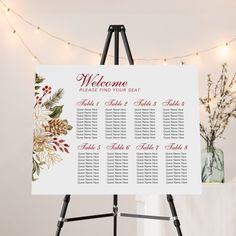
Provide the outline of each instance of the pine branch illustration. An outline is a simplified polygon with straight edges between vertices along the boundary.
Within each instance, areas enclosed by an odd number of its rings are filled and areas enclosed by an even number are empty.
[[[58,103],[61,98],[62,98],[64,91],[63,89],[58,89],[44,104],[47,109],[51,109],[56,103]]]
[[[42,83],[44,80],[44,78],[36,73],[35,76],[35,83],[38,84]]]

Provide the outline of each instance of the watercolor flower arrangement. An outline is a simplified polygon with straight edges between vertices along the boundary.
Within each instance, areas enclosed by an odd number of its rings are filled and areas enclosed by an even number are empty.
[[[219,78],[214,85],[211,75],[208,75],[207,92],[207,97],[200,98],[200,102],[203,106],[207,114],[207,124],[200,123],[200,133],[201,137],[205,140],[206,144],[206,149],[202,151],[202,182],[224,182],[224,158],[223,151],[215,147],[215,140],[218,138],[223,138],[223,134],[225,130],[228,125],[231,118],[236,118],[236,92],[234,86],[236,83],[236,74],[231,79],[227,74],[227,65],[223,63],[221,74]]]
[[[36,73],[35,80],[35,93],[34,116],[34,122],[33,145],[33,155],[32,159],[33,163],[32,172],[32,180],[34,181],[38,179],[40,174],[40,171],[46,167],[50,168],[53,165],[62,160],[60,153],[69,153],[69,146],[66,142],[63,136],[67,135],[68,131],[72,129],[72,126],[68,124],[68,121],[60,118],[63,111],[63,105],[57,105],[60,100],[63,96],[64,91],[63,89],[59,89],[50,96],[52,92],[52,88],[48,85],[41,86],[45,79],[37,74]]]

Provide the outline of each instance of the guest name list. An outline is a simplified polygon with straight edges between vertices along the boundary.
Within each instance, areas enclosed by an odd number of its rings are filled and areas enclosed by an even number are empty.
[[[67,187],[71,186],[71,193],[96,194],[115,194],[170,193],[200,193],[200,151],[198,124],[198,84],[196,70],[193,66],[76,66],[68,68],[66,66],[63,70],[73,70],[69,74],[64,96],[68,96],[64,104],[73,116],[73,135],[72,139],[76,172],[74,167],[64,171],[72,176],[74,183],[69,183]]]

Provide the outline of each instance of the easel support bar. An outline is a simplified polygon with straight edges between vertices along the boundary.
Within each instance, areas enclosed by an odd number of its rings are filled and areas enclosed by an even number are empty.
[[[69,222],[76,221],[85,220],[98,218],[111,217],[115,215],[112,213],[108,213],[106,214],[100,214],[96,215],[84,216],[80,217],[68,218],[64,219],[64,222]]]
[[[162,220],[169,221],[173,218],[170,217],[158,216],[145,215],[137,214],[124,213],[120,213],[120,216],[124,217],[139,218],[149,219]]]

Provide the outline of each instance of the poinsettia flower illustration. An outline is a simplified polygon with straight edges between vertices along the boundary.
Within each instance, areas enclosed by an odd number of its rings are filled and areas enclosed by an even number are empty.
[[[50,134],[43,129],[36,129],[34,130],[33,139],[33,150],[36,152],[42,152],[47,144],[51,141]]]
[[[49,120],[51,119],[49,115],[52,113],[52,112],[45,107],[43,106],[39,106],[41,105],[37,104],[34,109],[34,125],[35,129],[42,129],[40,128],[44,125],[47,125]]]

